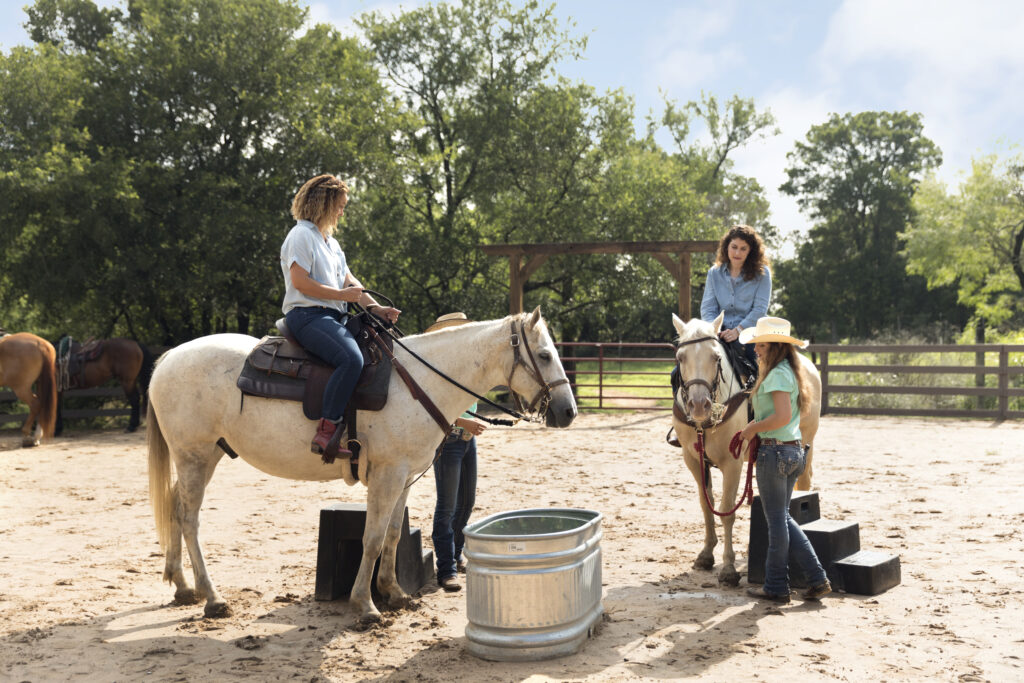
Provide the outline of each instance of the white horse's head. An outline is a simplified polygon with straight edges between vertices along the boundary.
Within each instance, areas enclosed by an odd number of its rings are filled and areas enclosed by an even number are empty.
[[[697,318],[685,323],[673,313],[673,324],[678,334],[676,341],[676,362],[679,368],[681,381],[675,399],[698,424],[706,421],[710,415],[721,372],[729,371],[729,365],[723,356],[723,351],[717,338],[724,319],[724,311],[711,324]]]
[[[577,415],[577,406],[556,348],[538,307],[530,315],[513,318],[513,325],[517,335],[520,329],[523,337],[518,346],[512,345],[515,356],[508,387],[525,400],[530,410],[545,406],[545,424],[550,427],[567,428]]]

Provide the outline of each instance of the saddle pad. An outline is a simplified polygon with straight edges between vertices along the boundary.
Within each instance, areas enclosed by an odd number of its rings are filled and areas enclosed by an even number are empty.
[[[321,361],[287,338],[279,336],[265,336],[247,357],[236,383],[242,393],[267,398],[302,401],[305,417],[316,420],[322,416],[322,404],[324,389],[334,369]],[[359,410],[381,410],[386,402],[392,362],[375,348],[368,349],[360,344],[364,357],[364,367],[351,401],[352,406]]]

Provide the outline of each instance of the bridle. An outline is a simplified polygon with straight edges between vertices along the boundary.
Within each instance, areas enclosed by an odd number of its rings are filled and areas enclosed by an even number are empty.
[[[681,404],[677,396],[673,395],[673,414],[677,419],[695,429],[711,429],[722,423],[734,412],[736,407],[746,399],[747,393],[742,391],[729,399],[725,405],[714,402],[723,376],[721,356],[717,354],[716,371],[711,383],[701,377],[685,381],[680,370],[681,389],[685,399],[689,400],[688,389],[696,385],[706,386],[709,391],[712,402],[712,412],[702,423],[697,423],[686,411],[685,404]],[[712,336],[705,336],[679,342],[675,346],[677,352],[680,347],[707,341],[720,341],[718,337]]]
[[[528,341],[523,321],[519,320],[519,331],[516,330],[516,322],[514,318],[510,323],[510,342],[513,352],[513,363],[506,382],[512,397],[517,412],[527,415],[544,415],[550,402],[552,389],[562,385],[571,383],[566,377],[552,382],[545,381]],[[512,380],[516,371],[520,366],[538,385],[538,391],[528,403],[524,403],[523,399],[512,387]],[[520,348],[525,349],[529,364],[523,359]],[[540,421],[539,417],[528,419]]]

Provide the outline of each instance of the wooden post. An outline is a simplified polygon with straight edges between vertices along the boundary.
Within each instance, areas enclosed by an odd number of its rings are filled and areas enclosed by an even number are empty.
[[[521,258],[521,254],[510,254],[509,259],[510,263],[509,267],[510,277],[510,314],[515,315],[523,312],[523,285],[520,266]]]
[[[828,407],[829,393],[828,389],[829,379],[829,372],[828,367],[829,351],[821,351],[821,362],[820,373],[822,386],[821,407],[820,414],[825,415],[828,411]]]
[[[691,253],[680,253],[679,256],[679,303],[680,317],[685,321],[689,321],[692,317],[691,310]]]
[[[1009,352],[1004,345],[999,352],[999,366],[998,385],[999,389],[998,404],[998,420],[1005,420],[1007,417],[1009,397]]]

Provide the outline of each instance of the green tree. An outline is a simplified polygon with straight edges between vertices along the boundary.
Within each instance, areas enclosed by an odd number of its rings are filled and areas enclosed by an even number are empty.
[[[941,152],[924,134],[920,115],[903,112],[863,112],[855,114],[833,114],[827,122],[812,127],[806,137],[788,156],[787,180],[779,190],[796,197],[801,208],[816,222],[807,237],[798,247],[795,260],[777,263],[778,298],[786,314],[803,334],[837,337],[853,336],[863,338],[880,330],[912,327],[952,315],[956,300],[949,290],[929,294],[923,277],[907,276],[903,244],[899,236],[913,216],[912,198],[923,174],[941,164]]]
[[[387,132],[394,103],[381,83],[370,54],[323,24],[304,30],[307,12],[293,0],[132,0],[126,12],[103,12],[88,0],[41,0],[29,11],[31,35],[40,43],[32,50],[20,49],[5,58],[1,110],[25,110],[21,117],[5,120],[6,137],[0,144],[0,167],[5,171],[0,224],[7,240],[26,247],[4,252],[4,266],[10,282],[4,298],[26,297],[40,308],[46,324],[82,334],[127,330],[145,339],[174,343],[215,331],[263,332],[279,312],[281,289],[277,252],[289,224],[289,199],[304,179],[323,171],[361,179],[388,175]],[[357,202],[352,219],[363,218]]]
[[[924,179],[914,198],[915,217],[902,236],[906,243],[907,271],[925,278],[930,288],[956,287],[960,304],[971,310],[976,322],[985,327],[1021,326],[1024,322],[1024,270],[1021,265],[1021,248],[1024,241],[1024,160],[1020,157],[1002,163],[994,154],[972,161],[972,172],[960,185],[957,193],[949,194],[945,185],[934,176]]]

